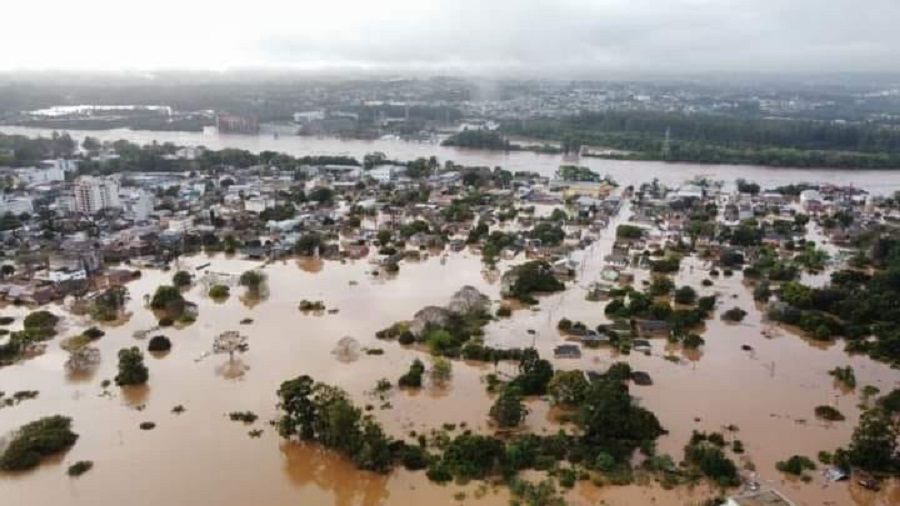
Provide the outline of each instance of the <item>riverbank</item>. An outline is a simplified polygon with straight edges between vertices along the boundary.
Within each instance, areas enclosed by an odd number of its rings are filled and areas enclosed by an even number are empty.
[[[186,146],[204,146],[211,149],[237,148],[257,153],[264,151],[282,152],[296,156],[313,155],[334,155],[351,156],[361,159],[368,153],[383,152],[391,159],[410,160],[435,156],[442,163],[449,160],[468,166],[502,167],[507,170],[537,172],[550,178],[562,164],[583,165],[602,175],[609,175],[622,186],[635,185],[656,178],[663,184],[678,185],[697,176],[732,182],[739,178],[755,181],[764,188],[804,182],[854,186],[878,195],[890,195],[900,190],[900,172],[876,170],[800,169],[754,166],[614,160],[583,157],[579,160],[569,160],[560,155],[541,154],[529,152],[501,152],[439,146],[433,143],[406,142],[399,140],[376,140],[368,141],[327,138],[290,136],[220,134],[209,128],[201,133],[139,131],[119,129],[102,131],[70,130],[66,131],[79,143],[87,136],[110,142],[121,139],[141,144],[169,142]],[[53,130],[34,128],[1,126],[0,133],[49,137]]]

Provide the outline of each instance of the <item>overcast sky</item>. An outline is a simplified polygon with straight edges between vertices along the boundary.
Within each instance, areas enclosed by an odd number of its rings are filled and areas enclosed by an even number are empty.
[[[784,72],[900,71],[900,0],[241,0],[132,0],[27,1],[7,0],[3,8],[4,27],[0,30],[0,69],[229,69],[255,67],[314,69],[356,68],[365,70],[533,74],[560,72],[582,75],[610,73]]]

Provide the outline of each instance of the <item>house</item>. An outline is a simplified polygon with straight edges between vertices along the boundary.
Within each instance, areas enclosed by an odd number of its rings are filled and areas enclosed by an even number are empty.
[[[557,358],[567,358],[576,359],[581,357],[581,352],[580,348],[576,345],[570,344],[565,344],[554,347],[554,356]]]
[[[659,335],[668,334],[670,327],[669,322],[662,320],[642,320],[637,322],[638,330],[641,336]]]
[[[607,335],[598,333],[598,332],[593,330],[589,330],[579,337],[579,341],[583,344],[590,345],[609,344],[611,338]]]
[[[818,212],[822,210],[824,203],[824,199],[819,191],[811,189],[800,192],[800,203],[807,212]]]
[[[561,259],[554,263],[551,268],[552,271],[555,276],[566,277],[570,277],[575,275],[575,272],[578,267],[578,263],[573,260],[569,259]]]

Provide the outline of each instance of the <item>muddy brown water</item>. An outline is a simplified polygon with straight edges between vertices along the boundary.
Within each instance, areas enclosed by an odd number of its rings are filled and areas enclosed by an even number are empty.
[[[224,303],[212,302],[198,283],[185,295],[201,307],[196,324],[151,332],[172,338],[173,351],[161,356],[145,355],[151,378],[146,388],[101,390],[100,381],[115,377],[116,353],[121,347],[148,344],[133,335],[156,325],[152,313],[143,307],[143,296],[171,279],[172,272],[145,270],[141,278],[129,284],[131,317],[123,324],[106,327],[107,335],[97,342],[103,360],[94,373],[71,378],[63,368],[67,356],[58,343],[92,324],[56,305],[49,308],[65,317],[59,334],[44,355],[0,370],[0,390],[39,389],[40,397],[0,411],[0,434],[44,415],[71,415],[79,440],[69,452],[28,473],[0,475],[2,505],[148,505],[425,504],[507,504],[505,489],[476,483],[441,486],[429,483],[423,473],[399,470],[386,477],[355,470],[350,463],[315,446],[285,443],[267,423],[277,415],[275,392],[282,381],[303,374],[347,389],[359,405],[372,404],[376,416],[395,437],[439,428],[445,423],[465,424],[475,431],[491,431],[486,418],[491,402],[481,378],[495,366],[454,362],[452,382],[442,389],[429,384],[419,392],[392,391],[388,410],[370,393],[379,378],[397,379],[420,352],[375,339],[375,332],[431,304],[444,305],[462,285],[473,285],[497,302],[500,283],[483,273],[479,256],[464,251],[402,264],[399,274],[387,278],[371,276],[373,266],[364,260],[344,263],[289,260],[266,265],[268,296],[248,304],[238,287]],[[777,488],[802,505],[898,505],[897,487],[874,494],[843,484],[826,484],[816,475],[811,483],[784,480],[773,464],[794,454],[811,456],[847,443],[858,418],[861,386],[876,385],[883,393],[898,385],[898,372],[861,356],[847,356],[840,345],[817,346],[785,330],[774,330],[770,339],[761,332],[770,327],[752,302],[751,290],[737,277],[715,279],[712,287],[699,287],[706,273],[700,261],[687,261],[676,281],[697,287],[700,295],[720,294],[716,317],[706,323],[704,348],[689,353],[655,338],[651,354],[618,355],[608,349],[586,350],[580,360],[554,360],[555,367],[601,370],[620,359],[653,376],[653,386],[631,388],[640,403],[655,412],[670,434],[659,441],[659,450],[679,459],[692,430],[720,430],[733,423],[740,431],[726,436],[742,440],[762,482]],[[561,316],[595,325],[604,321],[601,303],[585,301],[585,285],[596,278],[622,214],[592,247],[573,256],[584,265],[567,291],[541,298],[540,311],[521,309],[487,327],[485,341],[496,346],[536,346],[546,358],[564,339],[555,328]],[[710,494],[705,488],[665,490],[656,485],[599,488],[583,482],[566,495],[571,504],[695,504]],[[215,334],[236,329],[250,336],[250,350],[231,361],[224,355],[209,355]],[[222,256],[182,258],[182,269],[211,262],[210,270],[237,273],[262,264]],[[346,335],[356,338],[362,347],[384,348],[384,356],[362,355],[352,363],[340,363],[332,354],[335,344]],[[525,428],[540,433],[558,430],[546,402],[532,400]],[[838,390],[826,371],[847,364],[854,366],[860,387],[855,391]],[[815,405],[834,405],[848,417],[843,423],[822,423],[813,416]],[[301,313],[297,307],[300,299],[321,300],[338,314]],[[722,323],[717,314],[737,304],[750,312],[741,324]],[[65,476],[65,466],[78,460],[93,460],[95,468],[76,480]],[[250,426],[228,420],[228,412],[246,410],[260,414],[260,419]],[[28,309],[8,306],[1,313],[18,316],[14,330]],[[497,372],[514,374],[512,364],[500,364]],[[143,421],[156,422],[155,430],[139,430]],[[248,437],[251,429],[263,429],[261,438]],[[664,358],[668,353],[682,357],[676,364]],[[170,411],[178,404],[187,409],[179,416]],[[636,285],[648,276],[638,271]],[[255,323],[239,325],[247,317]]]

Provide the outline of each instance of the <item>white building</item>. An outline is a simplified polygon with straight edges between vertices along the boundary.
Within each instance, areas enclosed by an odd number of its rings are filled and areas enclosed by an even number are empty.
[[[82,177],[74,184],[75,206],[77,211],[86,214],[94,214],[103,209],[112,208],[120,208],[122,207],[119,197],[119,184],[117,180],[110,178]]]
[[[380,183],[388,183],[400,175],[405,174],[406,168],[402,166],[386,165],[381,165],[370,170],[365,174]]]
[[[49,159],[41,162],[42,168],[52,168],[60,170],[64,172],[74,172],[78,170],[79,162],[78,160],[61,159]]]
[[[275,199],[263,197],[252,197],[244,200],[244,207],[245,211],[250,212],[261,213],[268,208],[275,207],[276,204]]]
[[[20,197],[7,197],[0,195],[0,215],[4,215],[8,213],[11,213],[15,215],[19,215],[23,213],[33,213],[33,203],[31,198],[22,196]]]
[[[143,221],[147,220],[154,210],[154,197],[149,193],[142,190],[138,190],[131,195],[131,210],[135,220],[139,221]]]
[[[15,169],[18,179],[27,185],[32,185],[53,182],[60,182],[65,180],[65,174],[63,170],[57,167],[38,168],[38,167]]]

